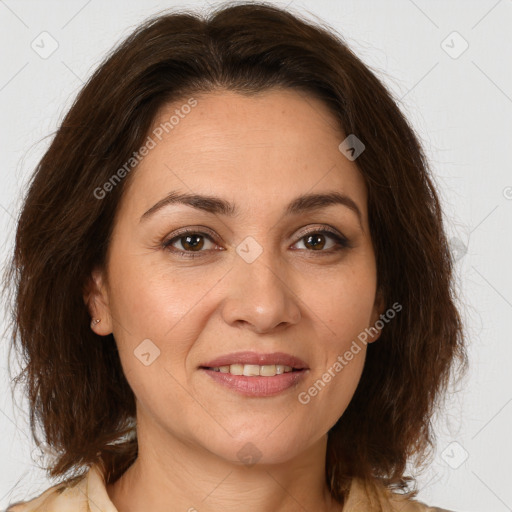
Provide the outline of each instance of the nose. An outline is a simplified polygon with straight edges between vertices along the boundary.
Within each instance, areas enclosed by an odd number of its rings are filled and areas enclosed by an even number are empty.
[[[248,263],[242,258],[237,257],[230,275],[227,297],[223,304],[222,315],[225,322],[236,327],[244,326],[259,334],[270,332],[296,324],[301,320],[300,301],[293,290],[293,284],[281,263],[276,261],[271,255],[266,256],[265,250],[254,262]]]

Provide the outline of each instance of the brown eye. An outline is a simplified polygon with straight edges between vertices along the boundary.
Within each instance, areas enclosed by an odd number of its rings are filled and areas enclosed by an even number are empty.
[[[212,235],[202,232],[188,229],[177,234],[163,243],[162,247],[172,253],[185,258],[193,258],[203,256],[217,246]],[[300,242],[304,243],[305,249],[300,248],[300,250],[305,250],[310,253],[313,252],[326,255],[350,247],[350,242],[344,237],[333,231],[325,229],[310,230],[310,231],[303,235],[295,245]],[[205,248],[205,240],[213,245]],[[332,241],[329,246],[329,239]]]
[[[350,246],[349,242],[346,238],[335,233],[329,230],[317,230],[308,232],[300,238],[299,242],[303,241],[305,247],[308,252],[330,253],[339,250],[346,248]],[[326,239],[334,240],[334,244],[325,249],[327,243]]]
[[[178,240],[182,240],[181,243],[182,247],[186,250],[191,250],[196,251],[196,249],[200,250],[204,245],[204,239],[202,239],[202,235],[185,235],[187,236],[178,238]]]
[[[162,244],[163,248],[184,257],[196,257],[201,255],[195,253],[207,252],[209,248],[202,250],[205,246],[205,240],[207,240],[214,245],[212,237],[205,233],[188,230],[181,233],[166,241]]]
[[[315,235],[307,235],[307,236],[303,238],[306,240],[305,244],[307,248],[311,248],[314,250],[320,250],[324,248],[325,244],[325,236],[321,234],[317,234]]]

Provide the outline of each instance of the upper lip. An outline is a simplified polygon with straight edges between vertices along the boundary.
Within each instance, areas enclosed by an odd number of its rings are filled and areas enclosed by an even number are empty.
[[[289,366],[295,369],[308,369],[307,364],[299,358],[283,352],[264,353],[258,353],[250,351],[245,351],[222,355],[199,366],[212,368],[234,364],[271,365],[282,365]]]

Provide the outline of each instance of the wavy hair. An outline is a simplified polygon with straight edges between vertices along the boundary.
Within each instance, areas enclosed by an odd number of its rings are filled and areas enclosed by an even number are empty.
[[[206,16],[187,11],[159,13],[142,24],[106,57],[79,93],[30,179],[18,220],[13,253],[3,283],[10,291],[10,341],[24,363],[14,382],[23,383],[30,405],[30,429],[39,446],[38,429],[54,453],[47,467],[49,476],[77,480],[92,463],[104,468],[107,483],[113,483],[137,458],[137,439],[134,433],[135,397],[123,373],[114,338],[96,335],[90,328],[90,316],[83,298],[84,286],[93,268],[104,263],[119,201],[135,170],[114,186],[107,199],[97,200],[94,192],[141,147],[159,110],[168,103],[195,94],[226,90],[248,95],[285,87],[320,99],[328,106],[345,134],[355,134],[367,146],[356,162],[367,186],[370,230],[376,256],[378,286],[388,304],[398,302],[404,309],[383,331],[379,341],[369,345],[361,380],[347,409],[327,435],[326,482],[334,498],[344,504],[352,477],[417,494],[407,488],[414,479],[404,475],[409,458],[423,463],[435,441],[431,419],[446,392],[458,360],[461,376],[467,368],[465,341],[454,290],[452,260],[446,238],[439,198],[418,138],[388,90],[333,29],[271,5],[253,2],[224,4]]]

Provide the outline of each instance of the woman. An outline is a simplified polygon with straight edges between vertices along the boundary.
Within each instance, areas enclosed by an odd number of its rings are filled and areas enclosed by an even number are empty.
[[[407,461],[422,465],[433,442],[430,420],[458,361],[461,375],[467,364],[461,323],[452,291],[452,267],[438,198],[418,139],[384,86],[335,34],[276,7],[252,3],[225,6],[206,19],[190,13],[165,14],[144,23],[105,60],[80,93],[35,172],[22,208],[9,278],[15,289],[13,337],[27,364],[17,382],[26,381],[34,438],[38,424],[52,453],[47,471],[63,481],[32,500],[11,505],[10,511],[48,510],[157,511],[181,510],[322,511],[433,511],[415,499],[414,479],[404,473]]]

